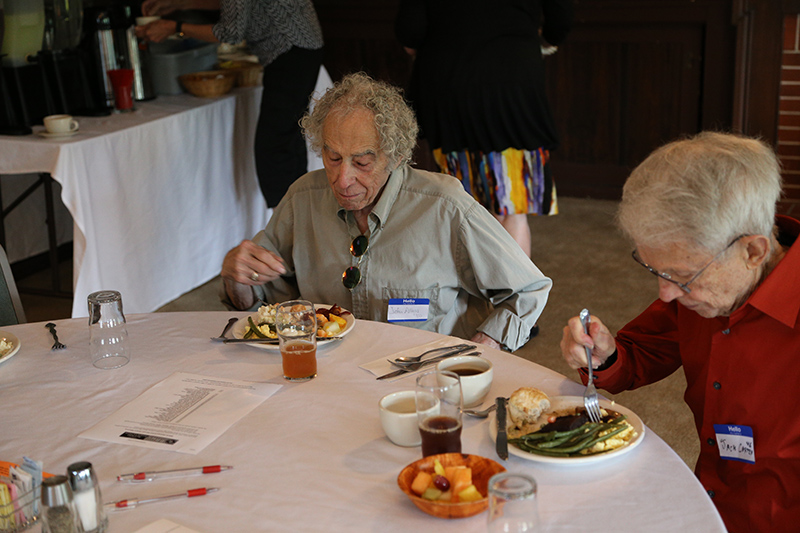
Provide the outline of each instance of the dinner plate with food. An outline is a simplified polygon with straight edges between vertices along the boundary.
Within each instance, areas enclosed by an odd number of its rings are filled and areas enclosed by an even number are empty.
[[[4,331],[0,331],[0,364],[12,358],[18,351],[21,345],[19,339],[14,335]]]
[[[517,390],[509,397],[507,413],[507,429],[509,453],[516,456],[538,462],[569,466],[576,466],[605,461],[629,453],[641,443],[645,434],[645,426],[639,417],[630,410],[614,402],[603,399],[598,400],[603,416],[600,423],[591,422],[585,412],[582,396],[559,396],[549,397],[543,392],[534,388],[524,387]],[[497,439],[497,424],[494,415],[489,423],[491,439]]]
[[[337,305],[319,304],[314,304],[317,317],[317,338],[318,348],[328,344],[333,340],[347,335],[353,328],[355,324],[355,319],[351,313]],[[275,316],[278,304],[267,304],[260,307],[258,311],[240,319],[234,324],[231,330],[232,336],[237,339],[260,339],[269,338],[277,340],[277,334],[275,330]],[[271,351],[280,351],[277,342],[273,344],[260,342],[254,342],[248,345]]]

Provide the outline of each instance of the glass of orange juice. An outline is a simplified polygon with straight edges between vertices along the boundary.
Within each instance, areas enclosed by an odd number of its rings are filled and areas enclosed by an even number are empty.
[[[303,300],[293,300],[279,304],[276,312],[275,323],[281,352],[284,378],[289,381],[296,382],[307,381],[317,376],[316,352],[317,344],[316,333],[317,329],[315,308],[311,302]]]

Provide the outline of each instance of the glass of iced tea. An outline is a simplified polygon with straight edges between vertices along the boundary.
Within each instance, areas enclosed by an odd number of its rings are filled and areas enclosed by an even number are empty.
[[[315,308],[312,303],[304,300],[294,300],[279,304],[276,312],[275,323],[278,336],[283,368],[284,378],[289,381],[296,382],[307,381],[317,376],[316,351],[317,346],[316,333],[317,329]]]
[[[446,453],[461,453],[462,411],[462,393],[459,375],[454,372],[436,369],[422,374],[417,378],[415,393],[415,403],[421,439],[423,457],[431,455]]]

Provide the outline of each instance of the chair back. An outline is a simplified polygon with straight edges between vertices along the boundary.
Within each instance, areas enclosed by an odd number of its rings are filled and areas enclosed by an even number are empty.
[[[13,275],[4,249],[0,245],[0,326],[14,325],[27,322]]]

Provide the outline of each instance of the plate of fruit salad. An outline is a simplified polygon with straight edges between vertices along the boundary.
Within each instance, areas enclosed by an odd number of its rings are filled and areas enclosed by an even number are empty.
[[[337,305],[319,304],[314,304],[317,317],[317,339],[318,347],[325,345],[335,338],[340,338],[349,333],[355,325],[355,319],[351,313]],[[239,339],[256,338],[265,338],[278,339],[275,330],[275,316],[278,304],[267,304],[261,306],[258,311],[240,319],[235,323],[231,331],[233,337]],[[247,345],[270,351],[279,351],[278,344],[259,343],[255,342]]]

